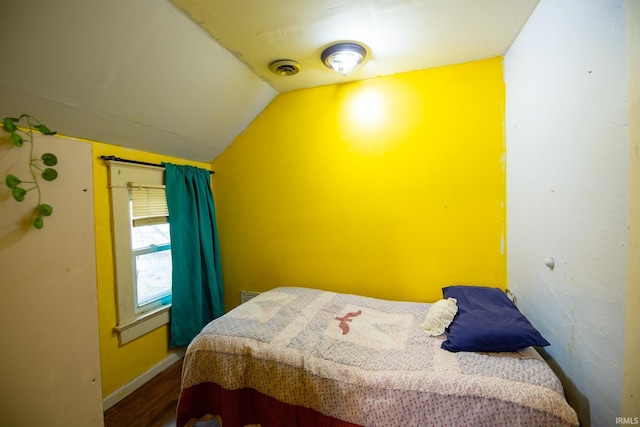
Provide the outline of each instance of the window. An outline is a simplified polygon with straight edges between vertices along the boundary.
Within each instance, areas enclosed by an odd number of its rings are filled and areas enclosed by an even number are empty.
[[[130,187],[131,243],[133,279],[135,286],[135,292],[136,312],[139,313],[166,303],[171,296],[171,252],[170,231],[168,221],[168,212],[165,187],[131,182],[127,185]]]
[[[132,227],[132,251],[136,288],[136,305],[138,310],[142,310],[147,306],[171,296],[171,245],[169,237],[169,224],[164,224]]]
[[[117,324],[114,329],[119,333],[120,346],[125,344],[163,325],[168,323],[171,300],[171,246],[164,180],[164,169],[159,167],[144,166],[107,160],[109,166],[112,214],[117,305]]]

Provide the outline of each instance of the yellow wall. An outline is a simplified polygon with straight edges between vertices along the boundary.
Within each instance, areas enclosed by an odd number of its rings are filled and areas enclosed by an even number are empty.
[[[213,182],[221,244],[227,310],[238,303],[240,289],[262,291],[281,285],[307,286],[386,298],[433,301],[441,297],[441,286],[459,283],[506,286],[504,123],[505,92],[501,57],[482,61],[389,76],[359,82],[295,91],[279,95],[212,164],[216,172]]]
[[[108,167],[99,157],[103,155],[113,155],[124,158],[155,163],[165,161],[180,164],[187,164],[208,169],[210,165],[206,163],[196,162],[128,149],[102,143],[92,142],[93,154],[94,193],[97,271],[98,286],[99,332],[103,398],[107,396],[167,357],[169,353],[168,340],[168,328],[164,326],[120,348],[117,334],[112,330],[116,323],[116,304],[113,256],[113,245],[111,231],[111,211],[108,184]]]

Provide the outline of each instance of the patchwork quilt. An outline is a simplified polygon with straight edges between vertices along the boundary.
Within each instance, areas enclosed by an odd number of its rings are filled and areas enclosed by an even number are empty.
[[[183,426],[216,416],[224,427],[253,425],[272,426],[399,426],[480,425],[492,426],[537,425],[579,425],[576,414],[566,401],[560,381],[533,347],[511,353],[494,353],[450,352],[440,348],[445,336],[430,337],[420,327],[431,304],[390,301],[305,288],[281,287],[261,294],[207,325],[188,347],[184,362],[181,394],[178,406],[177,425]]]

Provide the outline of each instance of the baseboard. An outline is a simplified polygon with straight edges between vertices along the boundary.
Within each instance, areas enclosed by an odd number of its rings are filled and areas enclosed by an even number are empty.
[[[124,385],[103,399],[103,411],[107,410],[119,402],[156,376],[180,360],[184,357],[185,349],[180,349],[172,353],[171,353],[164,359],[139,376]]]

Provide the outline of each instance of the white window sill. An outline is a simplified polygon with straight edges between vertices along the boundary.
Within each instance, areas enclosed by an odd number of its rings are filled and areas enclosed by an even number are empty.
[[[115,326],[114,329],[119,335],[119,342],[120,346],[128,343],[160,327],[169,323],[170,317],[170,311],[171,305],[166,305],[142,314],[138,316],[133,320],[124,324]]]

